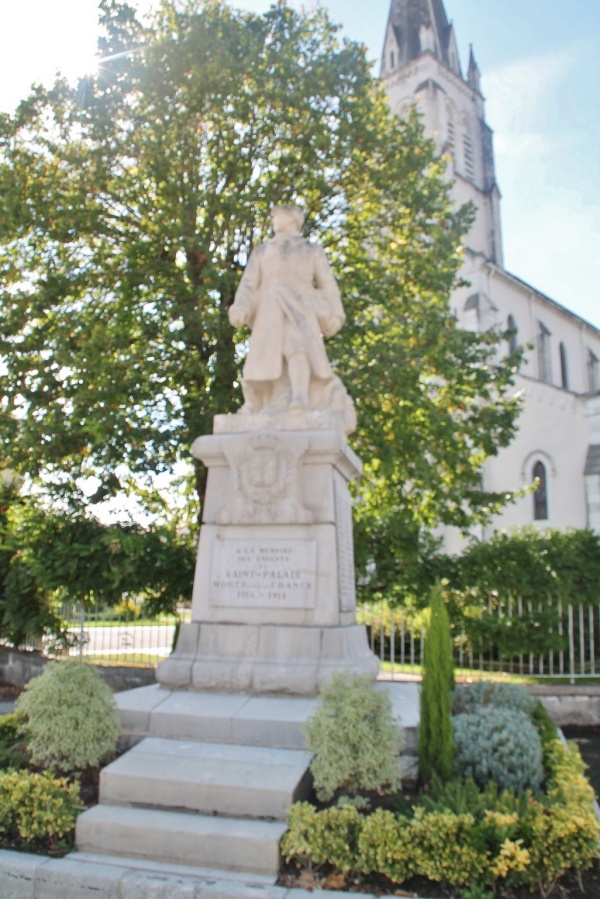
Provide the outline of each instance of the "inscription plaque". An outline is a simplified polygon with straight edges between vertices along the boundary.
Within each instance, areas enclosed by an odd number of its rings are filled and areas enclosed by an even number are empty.
[[[211,604],[230,607],[240,607],[251,606],[269,608],[313,608],[315,604],[317,545],[316,541],[265,539],[221,539],[214,542],[212,556],[211,579]]]

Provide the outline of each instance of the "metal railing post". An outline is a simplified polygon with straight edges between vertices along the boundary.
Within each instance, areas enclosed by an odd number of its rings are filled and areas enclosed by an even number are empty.
[[[79,626],[79,635],[78,639],[79,643],[79,658],[82,659],[83,655],[84,636],[85,620],[85,607],[83,603],[80,605]]]
[[[568,609],[568,628],[569,650],[569,660],[570,682],[573,686],[575,683],[575,657],[574,636],[573,613],[572,605],[569,602]]]

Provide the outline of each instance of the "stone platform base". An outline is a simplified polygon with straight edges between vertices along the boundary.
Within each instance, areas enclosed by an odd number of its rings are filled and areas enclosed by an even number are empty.
[[[138,744],[101,772],[100,804],[79,817],[77,851],[60,860],[0,850],[0,897],[8,899],[214,899],[309,899],[307,890],[274,886],[278,868],[278,846],[288,806],[306,792],[305,770],[310,757],[304,749],[302,726],[315,709],[317,697],[261,696],[165,689],[156,684],[115,695],[125,734]],[[405,776],[416,741],[418,714],[418,685],[377,682],[372,689],[388,692],[404,733],[403,767]],[[343,898],[349,894],[326,891],[323,896]]]
[[[65,858],[51,859],[36,855],[0,849],[0,896],[4,899],[310,899],[314,894],[302,889],[273,886],[273,878],[258,878],[205,869],[142,862],[138,859],[120,858],[84,853],[72,853]],[[320,893],[323,899],[348,899],[348,893],[328,890]],[[376,899],[372,894],[361,894],[362,899]]]
[[[379,669],[379,662],[368,647],[364,627],[359,625],[330,627],[194,622],[182,625],[176,650],[171,657],[160,664],[157,671],[157,680],[163,687],[265,694],[314,695],[320,691],[337,671],[342,671],[352,675],[364,675],[375,680]]]

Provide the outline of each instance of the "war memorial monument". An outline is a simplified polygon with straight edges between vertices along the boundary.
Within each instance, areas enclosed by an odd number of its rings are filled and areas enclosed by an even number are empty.
[[[322,336],[335,335],[345,321],[339,290],[322,248],[301,237],[303,214],[297,206],[278,206],[272,211],[273,237],[252,252],[229,314],[233,326],[250,326],[251,338],[242,383],[245,404],[236,414],[215,416],[213,434],[198,437],[191,452],[208,467],[208,480],[193,592],[191,622],[182,625],[175,652],[158,667],[156,684],[116,695],[123,727],[134,746],[101,772],[99,804],[78,816],[75,857],[78,861],[115,868],[119,883],[154,865],[162,876],[184,866],[188,876],[206,877],[206,868],[273,884],[279,869],[279,846],[289,806],[308,793],[310,754],[305,750],[302,726],[314,710],[317,694],[336,671],[376,678],[380,664],[369,648],[364,627],[357,625],[351,505],[348,483],[361,475],[361,463],[345,441],[356,425],[353,402],[328,361]]]
[[[238,414],[215,416],[213,434],[196,439],[191,452],[209,468],[208,483],[193,594],[191,624],[183,625],[176,652],[158,668],[158,680],[165,687],[301,694],[315,694],[337,669],[376,677],[378,664],[368,648],[363,627],[357,627],[351,505],[347,483],[361,475],[361,464],[344,439],[356,427],[352,401],[327,359],[322,335],[331,336],[342,327],[345,317],[338,288],[322,248],[301,237],[302,213],[297,206],[279,206],[272,213],[274,237],[252,252],[230,311],[232,325],[251,327],[251,338],[242,384],[245,402]]]

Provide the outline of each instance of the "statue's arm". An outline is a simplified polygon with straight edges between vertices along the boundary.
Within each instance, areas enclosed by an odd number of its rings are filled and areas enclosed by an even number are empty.
[[[234,303],[230,306],[228,314],[230,322],[235,328],[246,324],[251,327],[255,316],[256,304],[261,278],[260,255],[260,247],[250,255],[235,296]]]
[[[345,322],[345,315],[338,286],[329,266],[324,250],[320,247],[316,247],[314,257],[314,280],[317,291],[318,321],[324,336],[329,337],[337,333]]]

